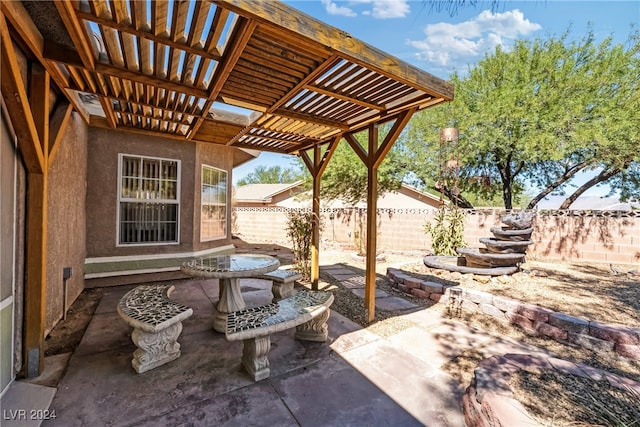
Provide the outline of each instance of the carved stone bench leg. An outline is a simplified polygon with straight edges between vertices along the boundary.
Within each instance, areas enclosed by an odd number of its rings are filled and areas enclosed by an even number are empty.
[[[142,373],[167,363],[176,359],[180,356],[180,344],[176,341],[182,330],[182,323],[178,322],[156,333],[149,333],[137,328],[132,331],[132,340],[138,348],[133,354],[132,365],[137,373]]]
[[[282,283],[273,281],[272,284],[272,289],[273,297],[272,302],[277,302],[290,296],[293,295],[294,281]]]
[[[270,376],[270,365],[267,356],[270,349],[270,336],[265,336],[243,340],[243,352],[242,363],[248,373],[256,382],[267,378]]]
[[[296,329],[295,338],[299,340],[322,342],[325,342],[328,338],[328,328],[327,324],[330,314],[330,310],[327,309],[316,317],[307,322],[297,326]]]

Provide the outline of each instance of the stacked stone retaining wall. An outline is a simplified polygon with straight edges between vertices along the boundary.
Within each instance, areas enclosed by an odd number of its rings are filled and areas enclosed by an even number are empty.
[[[430,299],[440,304],[450,304],[451,307],[472,312],[479,312],[493,317],[501,321],[516,325],[530,335],[547,337],[560,341],[564,341],[599,352],[613,351],[622,356],[640,361],[640,329],[620,325],[606,324],[579,318],[513,299],[494,295],[482,291],[466,289],[456,286],[447,286],[439,283],[413,277],[398,269],[389,268],[386,275],[397,289],[417,297]]]

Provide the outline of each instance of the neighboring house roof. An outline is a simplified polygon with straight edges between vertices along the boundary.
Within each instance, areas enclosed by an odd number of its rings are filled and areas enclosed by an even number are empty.
[[[291,184],[251,184],[235,188],[235,196],[236,203],[272,203],[276,206],[293,208],[298,207],[309,207],[311,203],[311,196],[310,191],[302,193],[302,181]],[[431,194],[422,192],[414,187],[402,183],[401,189],[396,192],[388,192],[380,196],[377,204],[379,208],[423,208],[427,205],[432,206],[437,206],[441,203],[439,197]],[[338,208],[355,207],[366,208],[366,203],[349,204],[341,200],[321,200],[322,208]],[[273,203],[275,197],[287,192],[289,196]]]
[[[630,211],[634,209],[640,209],[640,203],[637,201],[621,202],[618,197],[583,196],[578,198],[569,208],[569,210],[607,210]],[[566,196],[548,196],[539,202],[536,209],[558,209],[562,203],[566,198]]]
[[[234,197],[237,202],[255,202],[270,203],[274,197],[280,194],[296,189],[301,186],[302,181],[298,181],[293,183],[261,184],[251,184],[235,187],[235,192]]]

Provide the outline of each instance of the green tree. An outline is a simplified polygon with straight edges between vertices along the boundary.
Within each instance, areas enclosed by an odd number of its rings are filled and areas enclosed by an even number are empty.
[[[288,168],[283,168],[277,165],[268,167],[264,166],[257,166],[251,173],[237,181],[237,186],[260,183],[262,184],[285,183],[293,183],[297,181],[306,179],[305,172],[297,168],[290,167]]]
[[[352,204],[365,200],[367,192],[367,168],[347,142],[343,139],[339,143],[322,176],[321,186],[322,196],[327,199],[340,199]],[[378,194],[381,195],[387,192],[399,189],[407,170],[402,164],[402,159],[398,157],[398,153],[392,150],[387,156],[378,169]],[[368,132],[364,131],[354,135],[363,147],[367,146]],[[381,141],[391,125],[380,128],[379,132]]]
[[[447,157],[453,153],[460,158],[459,183],[460,195],[473,194],[489,201],[499,194],[506,208],[510,209],[523,197],[528,197],[524,190],[532,183],[543,190],[532,198],[529,208],[548,193],[566,190],[568,181],[579,171],[601,168],[602,172],[567,199],[567,204],[590,186],[607,181],[628,197],[638,193],[638,131],[640,125],[638,111],[639,82],[638,63],[638,32],[632,33],[626,46],[612,44],[611,38],[597,45],[591,33],[576,42],[568,42],[568,32],[558,38],[519,41],[508,52],[499,47],[470,70],[466,77],[452,76],[457,93],[452,103],[424,111],[415,116],[401,143],[405,159],[410,162],[416,179],[426,186],[437,189],[442,172],[442,152]],[[456,146],[443,147],[439,140],[439,129],[452,126],[460,129],[460,140]],[[451,189],[444,185],[443,192]]]

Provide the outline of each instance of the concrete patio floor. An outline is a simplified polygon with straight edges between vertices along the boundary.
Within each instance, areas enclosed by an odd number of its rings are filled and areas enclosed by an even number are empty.
[[[295,341],[293,329],[272,335],[270,355],[271,377],[256,383],[243,371],[240,363],[242,342],[226,342],[224,336],[212,330],[212,326],[218,294],[218,280],[187,280],[177,283],[171,298],[193,308],[194,315],[183,322],[184,329],[179,339],[182,355],[175,361],[142,374],[137,374],[130,365],[135,347],[130,338],[130,328],[116,313],[117,301],[131,286],[105,288],[104,295],[77,349],[69,359],[65,372],[56,389],[43,387],[45,393],[55,394],[49,406],[57,418],[41,422],[46,426],[385,426],[464,426],[461,398],[467,384],[460,384],[439,368],[448,361],[471,347],[489,356],[496,354],[536,352],[508,338],[493,336],[471,328],[462,322],[442,317],[438,311],[415,306],[408,301],[381,293],[377,295],[376,306],[395,310],[406,326],[393,335],[384,337],[375,334],[333,311],[329,320],[329,340],[325,343]],[[263,304],[271,301],[270,282],[258,280],[242,280],[242,289],[248,307]],[[357,295],[360,291],[358,273],[343,266],[323,267],[323,273],[348,284]],[[3,400],[3,411],[24,407],[24,402]],[[38,425],[40,420],[31,424],[4,418],[2,426]]]

